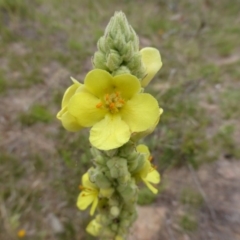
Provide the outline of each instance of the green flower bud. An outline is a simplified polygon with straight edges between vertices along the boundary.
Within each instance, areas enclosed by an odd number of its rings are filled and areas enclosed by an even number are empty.
[[[139,161],[133,161],[129,163],[128,164],[128,168],[129,172],[133,172],[136,168],[137,169],[139,163],[137,162]]]
[[[125,66],[120,66],[117,70],[112,72],[113,77],[114,76],[124,74],[131,74],[130,70],[128,70],[130,69]]]
[[[97,48],[101,51],[94,53],[97,54],[95,53],[99,53],[103,54],[104,57],[103,51],[104,52],[106,52],[105,42],[105,38],[104,37],[100,37],[100,38],[97,43]]]
[[[88,170],[90,181],[94,183],[100,188],[110,188],[112,186],[112,182],[110,181],[108,176],[109,172],[108,168],[104,166],[104,167],[91,168]]]
[[[111,206],[110,212],[113,217],[118,217],[119,213],[120,213],[120,209],[118,207],[114,206],[112,208]]]
[[[118,229],[118,224],[112,224],[111,227],[111,228],[115,233]]]
[[[119,149],[111,149],[113,150],[109,150],[104,152],[106,156],[110,157],[110,158],[117,154],[118,150]]]
[[[100,213],[101,217],[102,215],[101,219],[105,219],[105,218],[109,211],[108,200],[105,198],[99,198],[98,207],[98,213]],[[103,225],[103,220],[101,220],[101,224]]]
[[[104,189],[106,188],[101,188],[100,191],[100,195],[101,197],[110,198],[114,192],[115,191],[114,188],[108,188]]]
[[[112,178],[116,178],[124,176],[128,174],[127,162],[126,159],[121,158],[117,157],[113,157],[113,158],[107,161],[107,165],[110,171],[111,176]]]
[[[118,191],[125,201],[127,202],[129,201],[130,203],[135,201],[134,200],[136,199],[138,191],[138,189],[135,184],[134,184],[131,183],[126,186],[122,185],[117,188]]]
[[[95,158],[99,156],[99,155],[102,156],[102,152],[96,148],[94,147],[92,147],[90,151],[92,152],[90,153],[94,156],[92,157],[96,157]]]
[[[129,216],[128,210],[127,212],[124,208],[123,208],[121,212],[120,217],[122,219],[127,219]]]
[[[105,239],[103,240],[108,239],[113,239],[116,233],[114,231],[113,232],[111,228],[107,227],[105,227],[101,233],[101,239]]]
[[[128,228],[130,224],[130,221],[128,220],[122,220],[120,224],[121,227],[124,228]]]
[[[133,47],[131,42],[129,42],[123,47],[122,52],[122,57],[124,62],[125,60],[125,62],[130,60],[130,58],[134,55],[135,51],[134,52],[134,47]]]
[[[104,165],[106,164],[106,161],[103,156],[99,155],[94,158],[94,162],[97,164]]]
[[[101,214],[100,213],[100,217],[99,222],[104,226],[106,226],[110,224],[111,222],[111,220],[107,215],[103,214],[105,215]]]
[[[125,158],[125,157],[128,158],[129,156],[130,155],[135,152],[136,152],[135,148],[135,144],[131,142],[129,143],[128,143],[121,147],[120,150],[119,155]]]
[[[111,49],[109,54],[107,56],[107,62],[106,64],[111,72],[112,72],[119,68],[120,64],[122,63],[122,59],[119,55],[117,51]]]
[[[142,62],[142,57],[139,51],[139,41],[138,37],[133,29],[129,24],[127,20],[125,15],[121,12],[116,12],[110,21],[106,28],[104,35],[99,40],[97,45],[99,50],[94,54],[93,61],[93,66],[96,68],[102,69],[110,72],[111,74],[116,75],[124,73],[130,73],[141,79],[145,76],[145,69]]]
[[[127,174],[123,176],[118,178],[117,181],[118,179],[118,184],[121,185],[123,185],[127,183],[131,180],[131,176],[129,172],[128,174]]]
[[[132,162],[133,161],[137,161],[135,160],[139,157],[139,153],[135,150],[127,156],[127,159],[128,163]]]
[[[93,168],[91,168],[88,170],[89,178],[91,182],[95,183],[95,179],[96,169],[92,167]]]
[[[137,165],[135,169],[131,170],[132,175],[133,174],[137,172],[143,167],[145,162],[145,158],[144,154],[139,154],[138,158],[136,159]]]
[[[112,206],[118,206],[119,204],[119,200],[117,200],[117,199],[113,197],[109,199],[109,205]]]
[[[95,184],[100,188],[105,188],[103,189],[110,188],[112,185],[108,178],[101,172],[97,172],[95,175]]]

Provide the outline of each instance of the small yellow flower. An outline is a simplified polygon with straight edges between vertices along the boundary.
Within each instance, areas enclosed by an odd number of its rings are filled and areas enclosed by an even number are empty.
[[[98,224],[98,220],[97,222],[98,215],[95,220],[94,218],[88,225],[86,229],[87,232],[93,236],[97,237],[97,235],[98,237],[102,228],[102,226],[99,222]]]
[[[149,151],[147,146],[143,145],[138,145],[137,147],[137,151],[141,153],[145,154],[145,162],[142,168],[138,172],[134,174],[134,177],[137,179],[141,179],[151,191],[155,194],[157,194],[158,190],[151,184],[158,184],[160,181],[160,175],[158,171],[152,166],[150,162],[152,159]]]
[[[79,195],[78,198],[77,203],[77,207],[81,210],[85,210],[88,206],[92,204],[90,211],[90,213],[91,217],[94,213],[98,204],[98,198],[99,190],[95,184],[90,181],[88,173],[85,173],[82,177],[82,186],[80,187],[82,191]]]
[[[73,127],[74,130],[83,127],[92,127],[90,133],[90,141],[93,146],[102,150],[108,150],[117,148],[128,142],[132,133],[145,131],[154,125],[159,117],[159,108],[157,100],[149,94],[141,93],[141,88],[140,81],[134,76],[130,74],[126,74],[118,75],[114,77],[106,71],[98,69],[94,69],[88,73],[84,81],[84,85],[81,86],[74,82],[74,86],[70,87],[64,98],[62,106],[62,109],[58,115],[58,117],[66,128],[67,129],[66,125],[77,125],[77,128]]]
[[[24,229],[20,229],[22,230],[19,230],[17,234],[19,238],[22,238],[26,236],[26,231]]]
[[[141,84],[142,87],[146,87],[160,69],[162,67],[162,63],[160,54],[158,50],[154,48],[148,47],[141,49],[140,54],[141,52],[142,57],[142,61],[144,66],[145,66],[146,72],[146,76],[142,79]]]

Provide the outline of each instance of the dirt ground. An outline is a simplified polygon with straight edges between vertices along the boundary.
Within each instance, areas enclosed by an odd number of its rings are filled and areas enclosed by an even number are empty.
[[[172,171],[165,175],[163,183],[167,182],[167,189],[158,197],[157,201],[153,206],[139,207],[139,218],[132,230],[132,236],[129,238],[135,240],[164,240],[191,240],[189,239],[204,240],[208,239],[217,240],[236,240],[240,239],[240,214],[239,207],[240,191],[239,187],[240,181],[240,162],[235,160],[229,161],[225,159],[219,159],[219,161],[203,167],[197,171],[190,167]],[[199,206],[192,207],[190,202],[184,204],[179,202],[181,191],[187,187],[199,193],[203,201]],[[193,214],[197,220],[198,224],[198,230],[193,233],[185,232],[179,227],[179,219],[186,214],[186,212]]]

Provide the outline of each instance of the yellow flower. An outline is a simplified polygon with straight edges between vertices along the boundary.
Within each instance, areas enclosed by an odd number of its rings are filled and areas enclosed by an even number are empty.
[[[91,217],[94,213],[98,204],[98,198],[99,190],[95,184],[90,181],[88,173],[85,173],[82,177],[82,186],[80,187],[82,191],[79,195],[78,198],[77,203],[77,207],[81,210],[85,210],[88,206],[92,204],[92,206],[90,212]]]
[[[141,86],[144,87],[146,87],[155,75],[160,69],[162,67],[162,63],[160,54],[158,50],[154,48],[148,47],[141,49],[140,54],[141,52],[142,58],[142,62],[146,69],[146,75],[141,82]]]
[[[160,175],[156,169],[152,166],[150,162],[151,160],[151,156],[147,146],[143,145],[138,145],[137,147],[137,151],[141,153],[145,154],[145,162],[141,170],[136,173],[135,173],[134,177],[138,179],[141,179],[151,191],[155,194],[157,194],[158,190],[151,184],[158,184],[160,181]]]
[[[98,237],[102,228],[102,226],[99,222],[98,224],[98,220],[97,222],[98,215],[95,220],[94,218],[88,225],[86,229],[87,232],[93,236],[97,237],[97,235]]]
[[[78,122],[76,118],[69,113],[68,108],[68,103],[71,98],[76,92],[79,89],[84,85],[79,83],[79,82],[72,78],[73,83],[66,91],[63,97],[61,108],[62,109],[58,112],[57,117],[60,121],[61,120],[63,126],[69,131],[76,132],[74,131],[78,131],[83,128],[82,127]]]
[[[90,141],[93,146],[102,150],[108,150],[120,147],[128,141],[132,133],[145,131],[155,124],[159,116],[159,107],[156,99],[149,94],[140,92],[141,90],[140,82],[135,76],[128,74],[119,75],[114,77],[106,71],[98,69],[94,69],[88,73],[84,81],[84,85],[77,88],[77,86],[73,87],[75,91],[71,91],[71,94],[65,93],[67,105],[65,111],[62,109],[58,115],[60,115],[63,122],[63,114],[59,114],[63,111],[66,119],[65,122],[77,123],[79,127],[92,127],[90,134]],[[74,116],[74,121],[71,120]]]
[[[18,235],[19,238],[22,238],[26,236],[26,231],[24,229],[20,229],[22,230],[19,230],[17,235]]]

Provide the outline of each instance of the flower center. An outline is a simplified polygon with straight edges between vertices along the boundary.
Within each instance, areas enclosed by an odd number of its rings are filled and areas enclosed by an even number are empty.
[[[119,111],[125,103],[124,99],[122,98],[120,93],[118,92],[114,92],[110,94],[106,94],[103,99],[103,101],[99,102],[96,106],[97,108],[106,107],[111,113],[115,113],[119,112]]]

